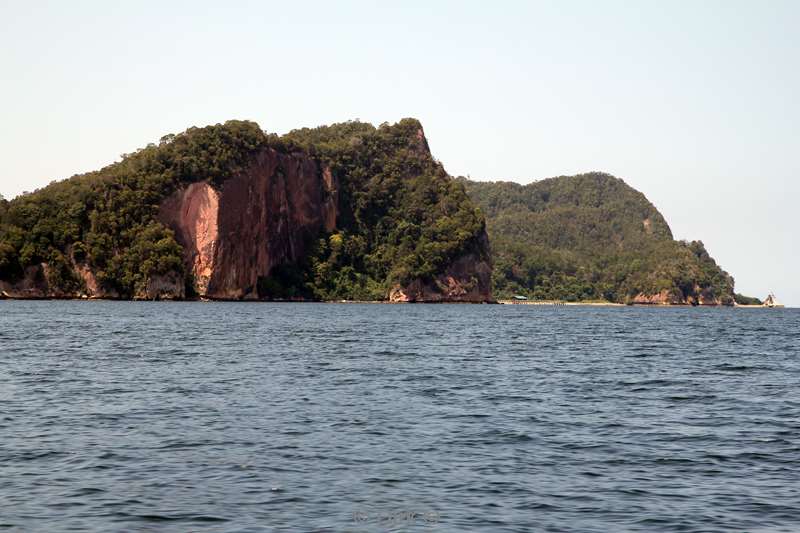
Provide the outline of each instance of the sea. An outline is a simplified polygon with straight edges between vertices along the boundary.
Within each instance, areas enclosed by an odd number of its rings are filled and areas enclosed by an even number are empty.
[[[55,301],[0,301],[0,531],[17,532],[475,532],[800,532],[800,309],[772,309],[276,303]]]

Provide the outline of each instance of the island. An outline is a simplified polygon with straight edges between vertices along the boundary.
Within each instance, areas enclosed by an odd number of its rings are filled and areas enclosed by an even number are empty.
[[[596,172],[572,176],[564,176],[537,181],[525,186],[511,182],[477,182],[461,178],[470,196],[485,214],[493,252],[495,297],[506,299],[519,295],[531,300],[552,300],[663,305],[731,305],[735,304],[734,279],[717,265],[700,241],[676,241],[664,217],[642,193],[630,187],[622,180],[608,174]]]
[[[744,296],[734,294],[734,280],[710,257],[701,241],[675,241],[664,218],[643,195],[612,175],[594,173],[545,179],[525,186],[509,182],[480,182],[451,177],[431,153],[421,122],[411,118],[379,126],[357,121],[295,130],[281,136],[265,132],[253,121],[231,121],[169,135],[97,171],[78,175],[8,201],[0,199],[0,296],[7,298],[58,298],[172,300],[230,300],[448,302],[484,303],[519,296],[524,299],[626,304],[733,305]]]

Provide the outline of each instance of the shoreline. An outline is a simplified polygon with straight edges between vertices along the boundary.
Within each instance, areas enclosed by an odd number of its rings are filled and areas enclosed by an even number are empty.
[[[505,299],[501,300],[497,300],[497,303],[503,305],[521,305],[544,306],[575,306],[598,307],[623,307],[628,305],[626,304],[610,302],[586,301],[571,302],[552,300],[510,300]]]
[[[204,303],[209,302],[246,303],[310,303],[333,304],[366,304],[389,305],[416,304],[427,304],[508,305],[536,306],[571,307],[631,307],[664,308],[696,307],[709,308],[773,309],[792,309],[785,305],[771,307],[762,305],[703,305],[693,306],[689,304],[653,304],[635,303],[629,304],[610,302],[584,301],[572,302],[548,300],[529,300],[519,301],[503,299],[491,301],[430,301],[408,302],[393,302],[386,300],[299,300],[221,299],[196,298],[182,299],[158,299],[154,300],[92,297],[17,297],[0,294],[0,302],[5,301],[85,301],[144,302]]]

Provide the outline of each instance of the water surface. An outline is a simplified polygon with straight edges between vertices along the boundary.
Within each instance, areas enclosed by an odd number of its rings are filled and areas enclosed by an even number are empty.
[[[0,302],[0,531],[304,532],[433,531],[449,532],[800,531],[800,312],[796,310],[593,308],[517,306],[67,302]]]

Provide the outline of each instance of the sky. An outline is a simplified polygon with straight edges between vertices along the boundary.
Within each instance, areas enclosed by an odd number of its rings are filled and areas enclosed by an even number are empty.
[[[285,2],[149,2],[45,2],[0,0],[0,193],[8,199],[78,173],[95,170],[169,133],[232,119],[252,119],[272,133],[354,119],[380,124],[414,116],[422,122],[433,153],[453,176],[524,182],[597,170],[613,174],[644,193],[666,217],[677,239],[702,240],[716,261],[736,278],[736,291],[764,298],[771,290],[785,303],[800,307],[798,216],[800,205],[800,1],[527,1]]]

